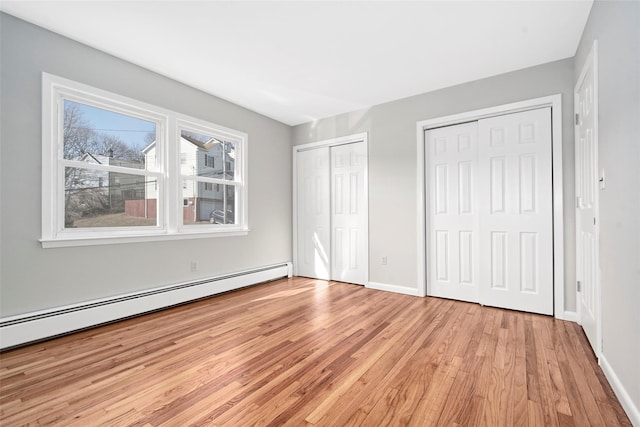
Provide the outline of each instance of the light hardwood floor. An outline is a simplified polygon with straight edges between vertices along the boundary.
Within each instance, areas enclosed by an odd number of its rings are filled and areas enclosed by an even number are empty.
[[[595,359],[579,325],[547,317],[434,298],[420,298],[366,289],[360,286],[298,278],[268,283],[14,350],[0,354],[0,422],[1,426],[36,425],[91,426],[95,425],[184,426],[316,425],[321,426],[443,425],[448,426],[607,426],[630,425]]]

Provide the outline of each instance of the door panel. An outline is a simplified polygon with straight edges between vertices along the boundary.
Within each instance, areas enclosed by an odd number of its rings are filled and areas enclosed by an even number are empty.
[[[368,261],[367,216],[366,181],[367,151],[365,142],[360,142],[331,147],[331,177],[332,199],[332,240],[331,245],[332,261],[331,276],[332,280],[361,284],[366,284],[368,273]]]
[[[425,137],[428,172],[426,176],[430,202],[429,219],[430,223],[428,277],[429,295],[473,302],[478,302],[477,289],[478,270],[477,261],[478,221],[477,178],[477,122],[428,130]]]
[[[297,179],[298,187],[297,191],[298,245],[298,256],[297,275],[327,280],[330,276],[330,219],[329,200],[330,186],[329,147],[297,152]]]
[[[553,314],[553,271],[551,113],[550,107],[536,110],[483,119],[478,122],[478,177],[480,198],[479,213],[480,232],[479,237],[480,287],[479,300],[481,304],[544,314]]]

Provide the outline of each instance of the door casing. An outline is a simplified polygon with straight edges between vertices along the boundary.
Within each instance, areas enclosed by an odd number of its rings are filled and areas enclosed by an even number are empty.
[[[417,238],[417,267],[418,287],[420,295],[424,296],[428,295],[428,288],[426,279],[427,259],[427,243],[431,237],[427,234],[430,226],[427,214],[429,207],[428,203],[429,197],[428,190],[425,185],[426,164],[425,159],[425,131],[431,129],[444,126],[454,125],[501,115],[537,109],[544,107],[551,107],[552,123],[553,228],[553,247],[554,255],[553,259],[554,273],[554,316],[560,319],[576,321],[576,312],[566,312],[564,306],[564,246],[563,195],[562,140],[562,111],[561,94],[549,96],[441,117],[417,122],[416,128],[417,134],[417,207],[418,211]]]

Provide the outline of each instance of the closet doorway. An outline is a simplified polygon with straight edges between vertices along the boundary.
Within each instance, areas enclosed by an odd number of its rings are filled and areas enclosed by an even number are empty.
[[[294,275],[329,280],[334,280],[364,285],[368,282],[368,213],[367,190],[367,142],[366,133],[294,147]]]
[[[551,114],[548,108],[498,116],[468,123],[433,129],[426,131],[427,181],[430,197],[430,235],[429,258],[431,291],[432,295],[518,310],[547,314],[553,314],[552,178],[551,173]]]
[[[420,193],[423,198],[420,202],[423,239],[419,244],[421,273],[425,294],[479,303],[485,305],[552,315],[563,318],[564,294],[562,227],[562,188],[560,96],[553,96],[418,123],[419,168],[422,172]]]

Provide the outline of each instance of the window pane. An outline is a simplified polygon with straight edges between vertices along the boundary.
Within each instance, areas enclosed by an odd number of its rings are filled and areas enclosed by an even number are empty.
[[[158,191],[156,178],[127,174],[88,169],[65,167],[65,228],[112,227],[157,226],[157,195]]]
[[[224,148],[225,156],[225,179],[231,180],[235,180],[235,168],[236,164],[235,160],[236,152],[236,146],[234,142],[228,142],[228,141],[224,143],[225,150]]]
[[[183,224],[187,225],[200,224],[235,224],[235,185],[214,184],[189,180],[183,180]]]
[[[65,99],[63,129],[64,143],[63,155],[65,159],[83,161],[88,163],[108,165],[140,169],[145,169],[145,161],[150,165],[148,169],[156,169],[155,145],[156,123],[123,114],[114,112]]]
[[[234,180],[235,176],[235,142],[227,141],[205,134],[182,129],[181,132],[181,174],[191,176],[199,176],[229,180]]]

